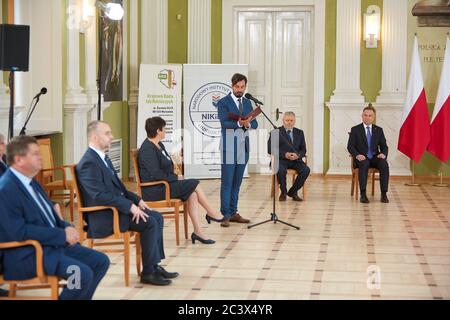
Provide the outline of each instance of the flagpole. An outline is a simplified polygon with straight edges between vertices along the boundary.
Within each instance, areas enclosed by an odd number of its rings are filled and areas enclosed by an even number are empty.
[[[412,181],[411,183],[407,183],[404,185],[409,186],[420,186],[421,184],[415,182],[415,161],[413,161],[412,176]]]
[[[448,187],[448,184],[444,184],[443,181],[443,163],[441,163],[440,172],[440,183],[433,184],[434,187],[445,188],[443,187]]]

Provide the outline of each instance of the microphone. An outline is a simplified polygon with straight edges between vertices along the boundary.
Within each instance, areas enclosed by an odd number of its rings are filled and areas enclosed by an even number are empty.
[[[259,105],[264,105],[263,103],[254,97],[249,93],[247,93],[246,95],[245,93],[245,98],[246,98],[253,101],[254,102]]]
[[[47,88],[43,87],[40,91],[41,92],[37,94],[33,99],[37,99],[38,98],[42,95],[45,95],[47,92]]]

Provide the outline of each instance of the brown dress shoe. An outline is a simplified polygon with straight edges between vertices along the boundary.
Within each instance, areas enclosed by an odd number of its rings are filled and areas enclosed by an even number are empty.
[[[230,219],[223,219],[223,220],[220,225],[222,226],[220,227],[226,227],[224,228],[230,227]]]
[[[251,221],[247,219],[246,219],[239,215],[241,214],[237,213],[235,215],[231,217],[229,221],[232,222],[247,224]]]

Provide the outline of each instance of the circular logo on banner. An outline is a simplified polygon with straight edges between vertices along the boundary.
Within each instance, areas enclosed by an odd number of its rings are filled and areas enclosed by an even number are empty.
[[[189,113],[192,125],[202,134],[213,138],[221,137],[221,127],[217,107],[218,101],[227,95],[231,92],[231,88],[229,85],[219,82],[211,82],[201,87],[196,91],[191,100],[189,106]]]

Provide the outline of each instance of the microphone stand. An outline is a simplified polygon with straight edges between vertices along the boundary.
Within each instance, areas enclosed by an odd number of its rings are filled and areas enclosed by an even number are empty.
[[[274,192],[273,203],[273,211],[271,214],[271,218],[265,221],[248,226],[248,229],[250,229],[269,222],[274,222],[275,225],[278,222],[296,229],[300,231],[300,227],[298,227],[278,219],[278,217],[276,213],[276,197]],[[274,129],[274,130],[278,129],[276,126],[261,108],[261,111],[265,118],[267,119]],[[274,188],[277,188],[276,177],[277,172],[273,172],[273,182]],[[284,135],[282,139],[285,139]]]
[[[26,127],[37,105],[40,100],[40,95],[36,96],[38,97],[33,98],[32,103],[31,101],[31,105],[36,98],[36,100],[34,106],[30,109],[29,113],[25,122],[25,123],[20,132],[20,135],[26,135]]]

